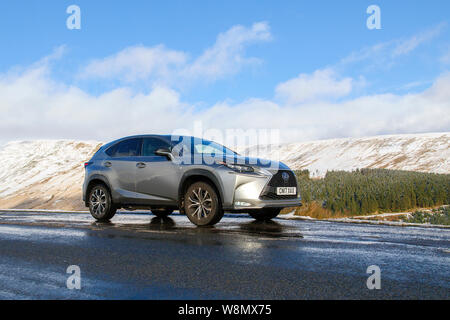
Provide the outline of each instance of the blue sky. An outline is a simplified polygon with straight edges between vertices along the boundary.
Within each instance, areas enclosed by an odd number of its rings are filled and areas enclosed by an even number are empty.
[[[345,130],[346,122],[336,126],[330,121],[322,127],[310,123],[337,112],[340,107],[347,112],[367,99],[373,104],[366,110],[356,110],[352,121],[369,121],[377,107],[375,101],[387,99],[381,116],[375,119],[380,124],[406,113],[425,112],[422,101],[433,87],[447,88],[446,76],[450,63],[450,30],[449,21],[450,3],[444,0],[414,1],[200,1],[18,1],[0,2],[0,31],[2,46],[0,53],[0,78],[10,93],[12,82],[27,93],[25,86],[40,83],[45,97],[34,94],[30,87],[29,100],[17,101],[14,97],[0,103],[0,111],[6,119],[12,109],[21,110],[25,116],[39,116],[26,122],[12,116],[0,130],[8,139],[37,138],[88,138],[89,124],[69,121],[54,129],[40,130],[30,128],[29,123],[51,123],[56,109],[69,118],[76,110],[67,106],[84,97],[92,103],[93,111],[102,109],[105,95],[122,90],[128,91],[123,97],[124,108],[147,112],[149,116],[182,110],[187,119],[199,118],[208,126],[226,126],[210,122],[223,111],[225,117],[243,108],[266,112],[253,124],[248,113],[243,115],[237,127],[264,127],[273,112],[308,119],[304,132],[301,124],[289,123],[290,140],[317,139],[378,134],[438,131],[448,131],[450,120],[445,115],[450,106],[439,102],[431,109],[442,115],[439,123],[410,119],[401,126],[390,128],[381,125],[370,129],[365,124],[356,130]],[[82,30],[67,30],[66,25],[66,7],[76,3],[81,9]],[[376,3],[381,9],[382,30],[370,30],[366,27],[367,7]],[[145,131],[146,125],[142,124],[109,134],[104,130],[91,130],[94,139],[107,139],[117,135]],[[140,94],[158,105],[150,96],[154,93],[157,101],[169,101],[163,106],[142,106],[139,101]],[[169,131],[183,124],[160,126],[153,120],[147,126],[149,131]],[[411,107],[400,107],[392,112],[396,105],[407,105],[411,95],[417,95]],[[153,63],[155,67],[137,75],[137,71]],[[38,69],[40,73],[27,82],[27,75]],[[280,119],[273,127],[284,126]],[[234,123],[231,119],[224,122],[229,126]],[[49,110],[48,105],[59,101]]]

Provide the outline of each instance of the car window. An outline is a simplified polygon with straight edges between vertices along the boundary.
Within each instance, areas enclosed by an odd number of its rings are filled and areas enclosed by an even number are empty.
[[[143,138],[142,156],[156,156],[155,152],[159,149],[170,149],[170,144],[167,142],[161,139],[157,138]]]
[[[113,157],[124,157],[139,156],[140,153],[141,139],[137,138],[138,139],[131,139],[120,142],[107,150],[107,154]]]

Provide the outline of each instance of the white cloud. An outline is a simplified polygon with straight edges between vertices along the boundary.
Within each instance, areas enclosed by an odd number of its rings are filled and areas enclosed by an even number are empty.
[[[434,81],[430,88],[419,93],[399,95],[389,94],[364,96],[352,99],[348,98],[335,102],[326,101],[321,98],[324,91],[313,89],[314,94],[305,94],[293,104],[253,98],[236,104],[221,102],[209,108],[196,109],[194,105],[183,102],[176,91],[159,86],[145,93],[137,93],[125,88],[120,88],[95,96],[73,86],[62,85],[51,78],[48,65],[35,66],[18,74],[0,75],[0,116],[0,135],[4,141],[9,140],[40,138],[65,138],[110,140],[121,136],[140,133],[171,133],[174,129],[184,128],[191,129],[195,121],[202,121],[204,128],[230,129],[280,129],[283,141],[299,141],[348,136],[356,137],[379,134],[442,131],[450,131],[450,75],[443,75]],[[348,85],[343,85],[343,89],[336,93],[332,92],[333,96],[343,94],[349,90]],[[321,75],[332,84],[344,81]],[[318,71],[307,77],[315,79],[324,71]],[[309,98],[307,102],[301,102],[305,96]]]
[[[341,60],[339,64],[340,66],[362,62],[366,63],[366,68],[389,68],[400,58],[410,53],[422,45],[439,36],[446,26],[446,23],[442,23],[432,28],[416,34],[406,39],[398,39],[376,44],[351,53],[351,54]]]
[[[447,46],[446,50],[442,56],[440,58],[440,62],[445,65],[450,65],[450,46]]]
[[[265,100],[252,99],[235,105],[219,104],[209,111],[208,122],[220,117],[220,124],[226,127],[251,128],[280,128],[284,141],[300,141],[340,137],[357,137],[384,134],[446,131],[450,131],[450,76],[444,75],[436,80],[431,88],[417,94],[396,95],[392,94],[370,95],[346,100],[338,103],[314,101],[298,105],[284,105]],[[223,115],[234,115],[229,117]]]
[[[301,74],[296,78],[292,79],[280,84],[276,88],[276,94],[278,98],[286,101],[290,104],[296,104],[310,101],[342,97],[347,95],[351,92],[353,79],[349,78],[338,80],[334,71],[330,69],[316,70],[313,74]]]
[[[189,82],[196,79],[209,80],[215,80],[227,75],[238,73],[242,67],[260,61],[256,58],[245,56],[245,51],[248,46],[255,43],[269,41],[271,37],[270,28],[266,22],[260,22],[248,27],[238,25],[219,35],[214,45],[204,51],[204,53],[193,61],[189,61],[187,54],[180,51],[170,50],[162,45],[152,47],[138,46],[126,48],[118,53],[105,58],[92,61],[81,71],[79,77],[83,79],[95,78],[119,80],[127,83],[144,80],[151,80],[155,83],[173,83],[181,80]]]
[[[203,128],[230,129],[280,129],[284,141],[301,141],[337,137],[356,137],[379,134],[442,131],[450,131],[450,74],[444,74],[437,78],[428,89],[412,94],[383,94],[355,97],[354,88],[360,84],[352,78],[340,77],[335,68],[321,69],[309,74],[303,74],[275,86],[273,99],[252,98],[238,103],[218,102],[210,107],[197,108],[192,104],[182,101],[179,92],[166,86],[176,77],[188,82],[194,80],[214,80],[238,71],[242,67],[256,60],[246,56],[245,49],[252,43],[271,40],[270,27],[265,23],[256,23],[250,27],[236,26],[218,36],[216,43],[191,63],[185,52],[169,50],[163,46],[148,48],[142,46],[129,48],[105,59],[92,62],[84,71],[83,75],[88,78],[93,77],[113,78],[128,82],[153,79],[151,90],[140,93],[122,86],[95,96],[77,87],[55,81],[52,77],[51,62],[63,54],[64,47],[57,48],[55,52],[27,68],[0,74],[0,141],[41,138],[63,138],[108,140],[126,135],[141,133],[168,133],[181,128],[191,129],[195,121],[203,121]],[[367,59],[388,54],[406,54],[431,37],[436,35],[437,31],[426,36],[411,38],[409,44],[398,42],[387,43],[376,46],[354,59]],[[420,83],[411,83],[408,88],[417,88]]]
[[[401,56],[409,53],[414,50],[419,46],[431,40],[439,35],[445,27],[447,23],[442,23],[437,26],[433,28],[417,34],[409,38],[404,40],[400,40],[396,42],[392,53],[393,57]]]
[[[181,74],[188,78],[205,78],[214,80],[225,75],[237,73],[244,65],[260,61],[255,58],[248,58],[244,55],[246,46],[254,43],[267,41],[271,40],[270,26],[265,22],[254,23],[250,29],[239,25],[233,27],[226,32],[219,35],[214,45],[208,49],[198,58],[191,64],[186,66]]]
[[[162,45],[152,47],[137,46],[126,48],[118,53],[100,60],[94,60],[85,67],[80,76],[83,78],[113,78],[128,82],[132,82],[146,79],[150,77],[159,78],[166,78],[172,73],[172,69],[180,66],[186,63],[187,57],[185,53],[173,50],[169,50]]]

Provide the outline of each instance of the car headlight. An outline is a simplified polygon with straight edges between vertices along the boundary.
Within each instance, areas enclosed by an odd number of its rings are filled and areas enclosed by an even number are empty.
[[[223,165],[239,173],[252,173],[254,172],[254,168],[250,166],[237,164],[221,163]]]

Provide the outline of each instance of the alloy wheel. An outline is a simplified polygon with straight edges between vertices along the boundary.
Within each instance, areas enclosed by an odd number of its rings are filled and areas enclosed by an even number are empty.
[[[93,212],[97,217],[101,217],[104,215],[107,205],[107,198],[105,193],[102,189],[98,188],[92,193],[90,201],[92,206]]]
[[[204,219],[208,217],[212,210],[212,203],[213,201],[211,196],[208,191],[199,187],[192,191],[192,193],[188,199],[188,208],[193,211],[191,215],[200,219]]]

